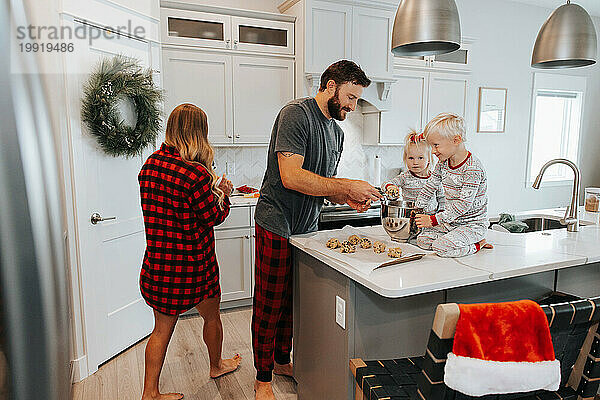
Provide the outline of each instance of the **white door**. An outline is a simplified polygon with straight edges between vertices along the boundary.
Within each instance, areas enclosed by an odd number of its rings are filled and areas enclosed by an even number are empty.
[[[391,94],[391,106],[389,111],[385,111],[381,113],[381,125],[379,142],[382,144],[402,144],[406,135],[410,129],[415,129],[420,132],[424,128],[428,74],[427,72],[418,72],[404,71],[393,76],[397,81],[392,85]]]
[[[233,68],[234,114],[234,131],[235,143],[265,144],[269,142],[274,121],[282,106],[294,98],[294,64],[293,60],[262,57],[235,56]]]
[[[458,74],[430,73],[428,104],[428,120],[443,112],[450,112],[465,117],[467,94],[467,87],[468,81],[467,76]]]
[[[78,249],[89,373],[95,372],[99,365],[150,333],[153,327],[153,313],[141,297],[139,287],[139,275],[145,248],[145,240],[137,177],[143,161],[141,157],[127,159],[108,156],[104,154],[81,121],[80,114],[82,87],[88,76],[79,72],[91,70],[100,59],[120,54],[135,57],[144,64],[159,70],[159,59],[153,56],[149,42],[122,37],[118,40],[98,38],[86,49],[66,55],[65,70],[67,77],[69,128],[72,142],[72,161],[74,197],[76,204],[76,218],[78,237],[71,239],[77,241]],[[92,224],[90,218],[93,213],[98,213],[105,218],[114,217],[115,219]],[[80,25],[72,19],[65,24],[75,27]]]
[[[251,297],[251,254],[251,228],[241,228],[243,229],[221,230],[215,231],[215,248],[219,267],[220,281],[222,296],[222,301],[226,301],[246,299]]]
[[[352,56],[352,49],[351,45],[352,37],[351,33],[352,19],[352,7],[340,4],[336,4],[328,2],[314,1],[307,20],[307,49],[306,72],[321,73],[331,64],[336,61],[343,59],[350,59]]]
[[[294,54],[294,23],[277,21],[271,21],[241,17],[232,17],[232,27],[233,49],[238,50],[286,54]]]
[[[212,54],[200,51],[178,50],[163,48],[163,62],[165,98],[165,111],[167,115],[178,105],[184,103],[191,103],[203,109],[208,118],[210,142],[216,144],[228,144],[233,142],[232,77],[231,65],[232,59],[229,55]]]
[[[391,38],[395,13],[393,12],[363,7],[354,7],[353,12],[353,26],[352,57],[369,76],[386,78],[392,76],[393,62],[393,56],[390,50],[391,46]]]

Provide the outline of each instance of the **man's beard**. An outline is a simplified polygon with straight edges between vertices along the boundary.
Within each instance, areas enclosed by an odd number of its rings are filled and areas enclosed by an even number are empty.
[[[334,96],[328,100],[327,104],[329,113],[331,117],[339,121],[345,120],[346,116],[345,114],[342,114],[342,111],[351,112],[352,110],[346,107],[342,108],[341,103],[339,97],[339,87],[337,87]]]

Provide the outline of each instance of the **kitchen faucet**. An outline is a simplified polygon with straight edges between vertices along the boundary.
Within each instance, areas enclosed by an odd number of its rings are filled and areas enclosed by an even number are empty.
[[[547,168],[558,163],[564,164],[570,167],[574,173],[574,179],[572,193],[571,203],[566,209],[565,216],[560,220],[561,224],[566,225],[569,232],[577,232],[579,229],[578,212],[580,177],[580,171],[576,164],[566,159],[557,158],[549,161],[543,165],[532,186],[535,189],[539,189],[543,175]]]

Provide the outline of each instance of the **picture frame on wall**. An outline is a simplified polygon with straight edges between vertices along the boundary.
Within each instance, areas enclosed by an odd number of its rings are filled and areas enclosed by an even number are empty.
[[[477,131],[479,133],[505,133],[507,96],[507,88],[502,88],[480,87],[479,90],[478,116]]]

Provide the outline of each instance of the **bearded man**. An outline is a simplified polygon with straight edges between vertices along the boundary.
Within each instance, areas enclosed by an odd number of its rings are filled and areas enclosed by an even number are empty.
[[[360,212],[368,209],[370,202],[381,197],[378,190],[365,181],[335,178],[343,147],[344,133],[335,120],[343,121],[348,113],[355,110],[364,88],[369,86],[371,82],[361,68],[352,61],[342,60],[330,65],[321,76],[319,92],[313,97],[293,100],[282,108],[275,121],[269,146],[267,166],[255,212],[256,234],[255,245],[256,255],[252,326],[254,362],[257,373],[254,387],[257,400],[275,399],[271,385],[272,373],[293,376],[290,354],[292,347],[292,274],[291,247],[288,240],[290,235],[316,231],[319,214],[325,198],[336,204],[348,204]]]

